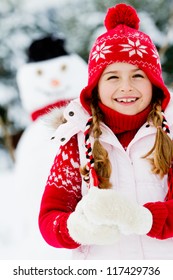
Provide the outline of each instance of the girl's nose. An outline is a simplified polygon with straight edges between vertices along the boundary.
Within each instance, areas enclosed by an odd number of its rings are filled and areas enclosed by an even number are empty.
[[[52,79],[51,81],[51,85],[52,87],[56,87],[60,85],[60,81],[57,79]]]
[[[128,92],[132,91],[132,86],[129,80],[123,80],[121,84],[120,88],[122,92]]]

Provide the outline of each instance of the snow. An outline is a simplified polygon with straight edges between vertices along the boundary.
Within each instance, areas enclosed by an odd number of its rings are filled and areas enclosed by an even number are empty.
[[[18,103],[14,104],[17,93],[13,86],[0,83],[0,106],[6,106],[10,104],[8,112],[10,121],[11,119],[21,127],[27,127],[16,151],[16,156],[18,153],[18,176],[16,177],[16,167],[6,150],[0,149],[0,189],[1,193],[0,198],[0,259],[69,259],[71,254],[68,250],[62,249],[56,249],[47,245],[40,234],[37,221],[40,201],[48,171],[48,166],[50,167],[55,153],[58,149],[55,147],[49,147],[48,141],[50,139],[51,131],[46,129],[40,122],[33,125],[29,117],[28,113],[21,108]],[[36,20],[31,13],[53,6],[59,7],[73,2],[83,2],[78,0],[44,0],[40,1],[32,0],[21,0],[22,6],[18,12],[25,11],[24,16],[25,18],[14,15],[4,20],[1,26],[1,32],[2,40],[8,38],[10,28],[18,25],[22,27],[25,25],[31,28],[38,19],[39,28],[42,24],[43,29],[48,30],[50,26],[46,17],[40,17]],[[87,40],[88,51],[98,35],[106,31],[102,24],[104,14],[100,12],[94,12],[91,15],[88,11],[88,14],[82,14],[78,15],[78,21],[81,27],[73,32],[77,37],[69,39],[69,44],[77,50],[83,47],[83,43],[80,35],[86,27],[85,34],[92,30],[90,37],[90,44]],[[1,46],[1,55],[8,58],[7,51],[9,48],[14,54],[12,61],[10,57],[6,61],[7,67],[9,63],[11,68],[17,68],[21,67],[25,60],[25,54],[21,51],[28,46],[31,40],[32,27],[28,35],[23,29],[23,33],[19,28],[19,33],[11,32],[10,36],[10,40],[5,40],[5,44]],[[164,34],[156,27],[152,18],[145,12],[140,12],[141,24],[141,28],[152,37],[153,41],[160,46],[165,39]],[[38,151],[40,144],[40,138],[42,138],[43,144],[40,151],[49,148],[51,149],[49,156],[45,153],[40,155]],[[6,0],[1,0],[1,11],[5,13],[7,10]],[[168,41],[173,42],[172,27],[166,37]],[[62,10],[67,17],[72,14],[71,10],[66,8]],[[43,165],[39,169],[38,167],[47,160],[47,166]],[[11,0],[11,2],[17,3],[20,0]],[[17,185],[17,177],[21,179]],[[57,26],[53,31],[58,29]],[[31,79],[27,80],[31,83]],[[33,96],[36,92],[32,92]],[[32,146],[35,142],[35,147]],[[34,36],[36,35],[33,30]]]
[[[50,117],[45,113],[42,117],[38,117],[34,122],[30,120],[27,125],[23,134],[18,143],[15,153],[15,165],[10,164],[10,159],[6,159],[6,154],[2,151],[1,158],[2,162],[0,180],[1,192],[0,205],[1,209],[0,224],[4,226],[0,228],[0,258],[11,259],[70,259],[72,251],[64,249],[57,249],[50,246],[44,241],[38,227],[38,216],[41,199],[51,166],[58,150],[57,144],[51,141],[51,137],[55,129],[52,127]],[[18,69],[17,78],[21,101],[28,115],[50,104],[63,100],[67,100],[78,97],[81,90],[87,83],[87,65],[85,61],[76,54],[70,54],[39,62],[26,63]],[[13,111],[14,117],[18,123],[23,119],[22,115],[18,108],[13,106]],[[6,90],[4,88],[2,96],[2,103],[5,103],[5,94]],[[58,109],[58,118],[62,114],[61,109]],[[43,75],[38,75],[38,69]],[[52,83],[52,81],[57,81],[57,83]]]
[[[156,45],[161,46],[166,37],[163,32],[160,31],[156,26],[153,19],[151,17],[148,13],[143,11],[138,13],[139,16],[141,21],[141,25],[140,26],[142,31],[150,36]]]
[[[37,221],[34,217],[30,217],[29,207],[27,207],[28,201],[27,199],[25,202],[20,200],[21,194],[19,194],[17,188],[14,183],[15,179],[15,173],[14,168],[3,171],[0,176],[0,188],[1,194],[4,193],[0,197],[0,225],[1,223],[0,232],[0,259],[6,259],[10,260],[21,259],[36,259],[40,260],[49,259],[70,259],[71,254],[68,250],[62,249],[58,249],[51,247],[45,243],[39,232]],[[36,228],[33,232],[30,231]]]
[[[47,0],[37,1],[33,0],[27,1],[29,0],[23,0],[23,6],[26,10],[31,11],[35,10],[34,11],[42,9],[44,6],[44,9],[52,6],[58,6],[63,5],[69,2],[71,0]]]
[[[33,123],[30,118],[30,114],[38,108],[61,99],[68,99],[77,97],[82,87],[86,85],[87,79],[87,63],[75,53],[58,59],[53,59],[44,63],[32,63],[31,68],[27,65],[25,56],[23,50],[28,47],[32,39],[29,35],[22,31],[16,32],[10,34],[10,40],[5,40],[9,30],[14,26],[31,26],[37,20],[32,13],[43,8],[61,5],[68,1],[54,1],[50,0],[46,1],[23,1],[23,5],[22,9],[27,11],[25,23],[20,17],[16,16],[19,11],[10,18],[4,18],[1,35],[4,43],[2,47],[3,55],[8,57],[7,53],[7,49],[11,49],[14,54],[12,61],[7,59],[6,62],[7,67],[14,68],[18,74],[26,70],[26,75],[16,77],[19,93],[13,85],[0,83],[0,105],[4,107],[8,106],[8,118],[25,130],[21,138],[15,151],[16,162],[14,164],[7,151],[0,144],[0,189],[1,193],[0,200],[0,259],[66,259],[70,258],[71,254],[69,250],[53,248],[46,243],[39,232],[38,221],[39,208],[48,173],[58,148],[52,145],[50,139],[53,131],[47,127],[44,121],[37,120]],[[42,28],[46,30],[50,29],[49,19],[40,15],[39,23]],[[54,87],[51,90],[50,81],[57,78],[58,76],[60,80],[60,86],[58,90]],[[35,78],[37,67],[47,74],[37,83],[39,77]],[[18,94],[20,94],[20,99],[22,106],[15,100]],[[4,1],[1,11],[5,12],[6,6]],[[25,99],[27,104],[31,103],[32,107],[25,106]],[[35,89],[39,85],[39,92]],[[46,95],[44,92],[46,88]],[[0,133],[2,134],[1,128]]]
[[[17,94],[14,88],[10,86],[6,86],[6,85],[0,83],[0,104],[1,106],[5,106],[9,103],[15,98]]]

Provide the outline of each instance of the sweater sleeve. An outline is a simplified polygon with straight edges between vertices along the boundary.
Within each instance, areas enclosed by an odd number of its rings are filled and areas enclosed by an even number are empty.
[[[39,218],[39,225],[40,231],[43,237],[48,244],[54,247],[61,248],[67,248],[71,249],[76,248],[80,245],[74,241],[69,235],[67,227],[67,220],[70,214],[74,211],[77,204],[81,198],[81,176],[79,170],[79,153],[77,143],[77,137],[73,136],[68,143],[63,146],[61,146],[59,152],[56,156],[50,172],[42,198],[40,209]]]
[[[154,238],[161,239],[165,239],[173,237],[173,200],[167,200],[169,201],[161,202],[151,202],[147,203],[144,205],[152,214],[153,218],[153,222],[152,227],[148,234],[147,235]]]

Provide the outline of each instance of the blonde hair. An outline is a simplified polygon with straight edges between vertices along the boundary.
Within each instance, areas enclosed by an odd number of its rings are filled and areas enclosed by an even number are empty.
[[[98,187],[103,189],[111,188],[112,184],[111,185],[110,178],[112,169],[107,150],[106,150],[100,142],[99,138],[102,133],[101,129],[100,128],[100,122],[102,119],[102,115],[98,105],[97,91],[92,95],[97,97],[92,99],[91,106],[91,110],[93,118],[93,120],[90,131],[90,134],[93,133],[94,141],[92,152],[94,159],[94,168],[96,172],[98,177],[99,185]],[[89,171],[86,165],[80,170],[84,178],[89,178]]]
[[[153,103],[153,107],[148,117],[148,122],[156,127],[157,131],[156,133],[155,142],[153,147],[146,155],[142,156],[150,161],[152,167],[151,168],[152,173],[156,174],[160,176],[162,179],[164,175],[168,174],[169,170],[170,169],[173,157],[173,142],[167,133],[163,130],[162,126],[163,120],[162,109],[160,103],[161,102]]]
[[[157,130],[155,140],[153,147],[147,154],[141,158],[146,159],[151,163],[151,169],[152,173],[159,175],[161,179],[166,174],[168,174],[172,162],[173,156],[173,142],[167,134],[162,128],[163,118],[161,104],[161,100],[155,100],[153,104],[152,109],[148,116],[147,120],[149,124],[155,126]],[[106,150],[102,145],[99,140],[99,138],[102,133],[100,126],[100,122],[102,119],[102,114],[98,106],[98,98],[96,92],[92,95],[96,97],[92,99],[91,106],[91,110],[93,118],[93,122],[90,130],[90,134],[93,133],[94,141],[92,152],[94,159],[94,167],[98,177],[99,183],[99,188],[105,188],[103,189],[111,188],[111,184],[110,179],[112,169],[108,154]],[[81,168],[81,174],[89,178],[89,172],[85,165],[85,167]]]

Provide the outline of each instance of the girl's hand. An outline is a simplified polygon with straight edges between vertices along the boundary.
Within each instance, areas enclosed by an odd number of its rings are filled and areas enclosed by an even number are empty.
[[[89,189],[87,194],[81,201],[81,206],[84,214],[87,218],[90,221],[94,224],[99,225],[117,225],[123,234],[129,234],[133,233],[140,234],[147,234],[151,228],[152,224],[152,215],[150,211],[146,208],[137,204],[137,203],[131,200],[119,193],[114,190],[110,189],[100,189],[93,187]]]
[[[103,245],[112,244],[116,243],[119,238],[120,235],[118,227],[115,225],[107,225],[105,224],[99,225],[92,222],[86,217],[83,211],[81,206],[82,204],[82,199],[78,204],[75,210],[69,217],[67,221],[67,225],[69,233],[72,239],[76,242],[83,245],[93,245],[91,244],[99,245]]]

